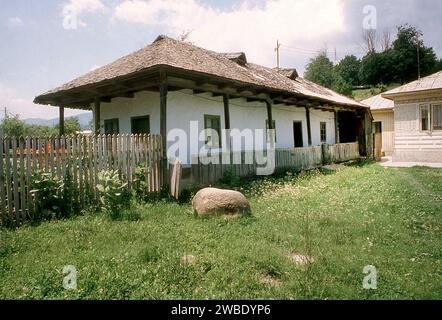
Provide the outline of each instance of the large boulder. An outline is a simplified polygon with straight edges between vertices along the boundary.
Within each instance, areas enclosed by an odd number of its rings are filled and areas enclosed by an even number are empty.
[[[243,194],[237,191],[212,188],[206,188],[199,191],[195,196],[192,201],[193,208],[195,213],[201,216],[221,214],[230,216],[247,215],[251,213],[250,203]]]

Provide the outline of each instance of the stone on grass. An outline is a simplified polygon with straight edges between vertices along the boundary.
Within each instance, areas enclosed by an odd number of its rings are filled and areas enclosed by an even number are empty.
[[[237,191],[212,188],[206,188],[199,191],[195,196],[192,201],[193,208],[195,213],[200,216],[206,216],[222,214],[229,216],[238,216],[247,215],[251,213],[250,203],[243,194]]]

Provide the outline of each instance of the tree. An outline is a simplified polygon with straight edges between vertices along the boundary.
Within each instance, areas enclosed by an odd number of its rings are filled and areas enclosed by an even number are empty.
[[[362,38],[363,38],[365,49],[367,51],[367,55],[376,51],[376,47],[377,39],[378,37],[375,29],[371,29],[363,32]]]
[[[366,55],[361,61],[361,65],[359,73],[359,77],[362,83],[368,85],[389,84],[395,80],[394,55],[393,50],[389,50],[381,53],[374,52]]]
[[[324,86],[328,88],[332,88],[333,83],[334,79],[334,68],[333,64],[327,56],[326,52],[324,52],[319,54],[316,58],[311,59],[309,63],[306,68],[305,77],[306,79],[318,84]]]
[[[1,125],[1,131],[2,131],[4,135],[12,137],[21,137],[25,135],[26,125],[20,118],[19,115],[9,116],[11,115],[6,115],[4,119],[2,120]]]
[[[407,24],[398,27],[397,39],[393,42],[394,60],[394,64],[397,80],[403,83],[412,81],[418,79],[418,70],[419,68],[422,76],[430,75],[435,69],[437,65],[437,57],[432,48],[425,47],[422,38],[422,33],[414,27]],[[420,61],[418,69],[418,52],[419,50],[419,59]]]
[[[352,97],[353,93],[353,86],[342,78],[339,74],[335,72],[332,86],[332,90],[333,90],[338,93],[345,95],[349,97]]]
[[[54,136],[58,134],[58,132],[55,128],[46,126],[44,125],[27,125],[25,129],[25,136],[41,137],[45,137]]]
[[[68,118],[65,120],[64,127],[64,131],[65,135],[71,135],[75,134],[80,131],[81,131],[81,125],[79,120],[78,117],[71,117],[73,118]],[[59,125],[58,123],[55,127],[58,133],[59,131]]]
[[[356,86],[360,84],[359,77],[359,72],[361,64],[360,60],[354,55],[350,55],[341,60],[336,67],[336,72],[338,76],[342,78],[343,81],[352,86]]]

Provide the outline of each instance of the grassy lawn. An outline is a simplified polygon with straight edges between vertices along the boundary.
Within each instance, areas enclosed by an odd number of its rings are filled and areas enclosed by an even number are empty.
[[[360,101],[367,99],[371,97],[379,94],[382,92],[388,91],[400,86],[400,84],[391,84],[387,86],[382,90],[380,87],[374,87],[367,89],[361,89],[353,90],[353,94],[352,94],[355,100]]]
[[[298,177],[289,176],[250,183],[245,190],[251,201],[254,216],[230,221],[220,218],[200,219],[193,216],[190,204],[159,203],[146,205],[137,209],[142,217],[135,221],[112,221],[98,214],[91,214],[64,221],[45,222],[37,226],[26,226],[16,230],[1,230],[0,253],[0,298],[41,299],[305,299],[442,299],[442,170],[422,168],[400,169],[384,169],[374,163],[358,166],[346,167],[336,172],[318,172]],[[63,290],[63,268],[67,265],[74,265],[78,273],[78,291]],[[364,277],[363,268],[367,265],[375,265],[378,275],[377,290],[363,290],[362,283]],[[295,253],[314,257],[314,263],[302,266],[296,265],[288,256]],[[197,259],[192,263],[182,263],[183,255],[193,255]]]

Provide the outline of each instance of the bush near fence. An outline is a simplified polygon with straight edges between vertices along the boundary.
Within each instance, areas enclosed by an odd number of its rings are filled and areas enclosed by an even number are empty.
[[[32,219],[37,212],[36,195],[32,190],[36,177],[42,174],[48,174],[57,179],[65,181],[66,177],[70,177],[76,199],[84,208],[88,203],[90,199],[98,203],[99,199],[97,188],[99,172],[109,170],[117,170],[121,180],[127,183],[129,191],[139,178],[137,169],[141,166],[146,167],[143,185],[146,193],[159,191],[163,184],[160,168],[163,153],[160,135],[78,135],[76,136],[59,136],[43,138],[28,137],[24,138],[6,137],[0,139],[0,154],[3,158],[0,162],[0,211],[2,223],[19,223]]]

